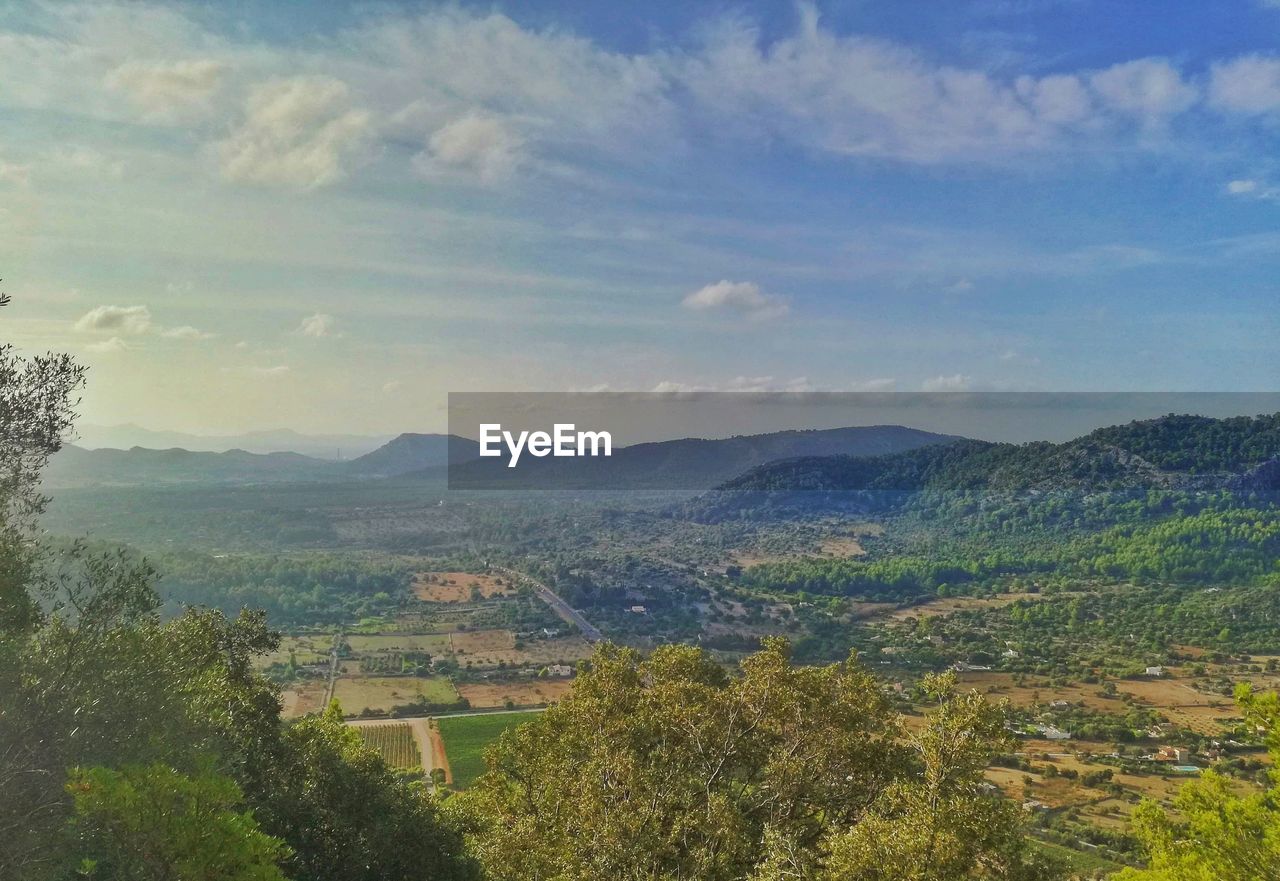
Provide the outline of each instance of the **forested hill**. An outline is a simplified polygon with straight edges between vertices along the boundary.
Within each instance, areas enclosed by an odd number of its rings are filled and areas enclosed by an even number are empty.
[[[450,479],[454,488],[639,489],[707,489],[763,463],[797,457],[825,457],[838,453],[848,456],[869,456],[889,454],[950,443],[957,437],[895,425],[877,425],[808,430],[793,430],[713,439],[689,438],[642,443],[616,448],[610,457],[565,459],[524,457],[518,468],[509,469],[504,458],[489,458],[463,462],[451,468]]]
[[[1104,428],[1066,443],[1006,444],[967,440],[876,457],[833,456],[795,458],[761,465],[722,485],[720,489],[758,491],[844,491],[1121,489],[1143,488],[1269,490],[1280,489],[1280,414],[1223,419],[1173,414],[1160,418]]]

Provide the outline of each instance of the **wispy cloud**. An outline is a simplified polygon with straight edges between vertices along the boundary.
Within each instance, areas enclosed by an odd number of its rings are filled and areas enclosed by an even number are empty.
[[[123,306],[113,305],[98,306],[83,315],[74,324],[74,330],[84,333],[110,333],[114,335],[111,339],[92,345],[105,346],[109,349],[97,348],[98,351],[123,349],[121,336],[139,337],[149,335],[176,340],[190,341],[210,339],[217,335],[202,331],[189,325],[166,327],[157,324],[153,321],[150,309],[144,305]]]
[[[921,386],[922,391],[929,392],[952,392],[968,390],[972,385],[972,377],[959,373],[948,375],[940,375],[924,380]]]
[[[352,106],[350,88],[333,77],[315,76],[271,80],[255,87],[248,97],[244,119],[228,138],[218,144],[221,172],[230,181],[285,186],[308,190],[336,182],[346,175],[348,164],[365,144],[373,131],[370,112]]]
[[[339,337],[343,334],[336,331],[336,319],[331,314],[317,313],[303,318],[295,332],[302,336],[318,339]]]
[[[716,312],[734,314],[754,320],[780,319],[789,313],[789,306],[785,298],[763,292],[757,283],[722,280],[689,293],[681,302],[686,309],[702,312]]]

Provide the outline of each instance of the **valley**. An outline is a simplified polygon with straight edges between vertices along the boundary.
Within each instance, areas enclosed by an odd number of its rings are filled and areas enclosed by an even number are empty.
[[[1136,862],[1140,855],[1127,824],[1143,798],[1169,804],[1186,780],[1214,767],[1241,793],[1261,786],[1270,763],[1257,732],[1247,728],[1231,694],[1243,682],[1262,690],[1280,686],[1280,511],[1264,486],[1231,492],[1232,473],[1253,474],[1272,446],[1269,423],[1236,424],[1235,432],[1264,437],[1256,454],[1216,459],[1214,484],[1145,465],[1103,450],[1096,470],[1081,459],[1097,442],[1078,442],[1069,456],[1022,448],[929,447],[818,468],[847,482],[796,492],[780,482],[796,472],[790,464],[747,472],[736,491],[450,492],[420,478],[188,487],[86,487],[64,490],[45,520],[55,532],[125,542],[156,565],[166,609],[204,603],[233,614],[246,605],[263,608],[284,639],[257,664],[278,685],[287,718],[319,713],[330,699],[395,766],[445,774],[439,785],[464,789],[483,771],[482,748],[519,716],[562,700],[601,640],[647,652],[667,643],[696,643],[729,669],[770,636],[785,636],[797,664],[831,663],[854,653],[877,679],[910,730],[930,704],[920,688],[926,674],[953,670],[959,687],[1005,703],[1015,746],[986,770],[988,783],[1024,806],[1037,842],[1099,872]],[[868,490],[920,472],[931,476],[906,494]],[[1195,450],[1195,425],[1178,424],[1172,442]],[[1154,458],[1150,429],[1138,426],[1132,443]]]

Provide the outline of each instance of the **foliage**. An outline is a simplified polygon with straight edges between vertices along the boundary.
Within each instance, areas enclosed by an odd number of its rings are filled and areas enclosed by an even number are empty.
[[[33,484],[68,418],[79,373],[69,361],[38,361],[25,366],[0,349],[0,469],[6,476],[3,526],[10,539],[0,543],[6,612],[0,630],[0,878],[64,878],[79,867],[106,877],[195,877],[214,867],[192,827],[221,836],[220,877],[275,877],[265,856],[280,857],[292,881],[331,879],[410,881],[475,877],[460,838],[421,784],[403,781],[342,722],[338,711],[290,725],[281,722],[278,692],[253,669],[253,658],[279,645],[261,612],[242,612],[232,620],[220,611],[194,607],[172,620],[161,620],[152,567],[135,554],[92,549],[79,542],[55,551],[39,543],[29,513],[43,504]],[[143,801],[169,810],[163,822],[142,812]],[[81,867],[79,842],[98,863]],[[82,770],[67,788],[70,768]],[[135,857],[154,861],[139,869]]]
[[[904,745],[889,703],[870,675],[853,661],[821,668],[792,667],[784,641],[770,639],[759,653],[744,660],[740,677],[732,678],[696,648],[666,645],[645,660],[630,650],[602,646],[569,697],[528,723],[505,733],[489,753],[490,769],[461,800],[478,824],[472,840],[489,878],[807,878],[839,877],[860,850],[860,823],[896,831],[898,819],[934,826],[939,835],[923,835],[910,849],[927,865],[948,855],[929,878],[998,877],[983,866],[1023,867],[1018,818],[979,793],[973,770],[991,735],[1000,736],[998,716],[974,697],[944,703],[933,732]],[[972,842],[962,855],[947,843]],[[984,828],[963,829],[966,822],[981,822]]]
[[[281,841],[263,833],[250,814],[234,810],[241,804],[241,792],[232,780],[207,770],[186,776],[162,764],[130,766],[118,771],[100,767],[73,770],[67,785],[73,796],[75,815],[73,822],[83,877],[97,881],[164,881],[177,878],[186,881],[285,881],[278,864],[290,851]]]
[[[1173,814],[1148,801],[1134,815],[1134,831],[1151,855],[1147,869],[1127,869],[1116,876],[1116,881],[1251,881],[1255,879],[1280,877],[1280,784],[1273,773],[1273,786],[1269,790],[1241,795],[1234,791],[1226,777],[1208,770],[1201,778],[1184,786],[1175,800]],[[1256,695],[1244,684],[1236,695],[1248,721],[1266,729],[1273,763],[1280,761],[1280,700],[1275,693]]]

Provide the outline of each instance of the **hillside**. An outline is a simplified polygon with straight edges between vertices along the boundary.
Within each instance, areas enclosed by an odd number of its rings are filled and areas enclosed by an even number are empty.
[[[720,439],[689,438],[617,447],[609,458],[584,459],[522,458],[517,469],[507,469],[505,458],[480,459],[455,465],[449,474],[452,488],[625,489],[708,489],[747,470],[780,459],[842,455],[848,457],[881,456],[951,443],[956,437],[893,425],[848,427],[819,430],[792,430]]]
[[[1018,445],[963,441],[883,456],[861,457],[850,455],[796,458],[765,464],[724,483],[720,489],[748,491],[901,491],[928,490],[1177,489],[1216,489],[1271,490],[1277,488],[1275,459],[1280,455],[1280,415],[1224,419],[1173,415],[1104,428],[1063,444],[1041,442]]]
[[[201,452],[222,452],[233,450],[262,454],[277,452],[299,453],[313,458],[335,460],[355,458],[372,451],[392,439],[390,435],[370,436],[351,434],[305,434],[289,429],[262,430],[233,435],[200,435],[174,431],[160,431],[144,428],[135,424],[122,424],[113,426],[83,425],[77,427],[75,444],[86,449],[109,449],[126,450],[136,447],[157,450],[177,448]]]
[[[322,480],[330,476],[334,467],[332,463],[291,452],[259,454],[236,449],[220,453],[176,449],[155,450],[136,447],[127,450],[107,449],[89,450],[66,444],[50,461],[42,484],[47,488],[64,488],[84,486],[138,486],[162,484],[205,484],[287,482]]]
[[[430,469],[443,468],[451,462],[464,461],[478,456],[478,446],[476,442],[455,435],[403,433],[372,452],[344,464],[341,469],[345,474],[356,477],[392,477]]]
[[[391,477],[426,468],[442,468],[449,461],[450,449],[456,457],[465,458],[476,455],[476,443],[458,437],[434,434],[402,434],[366,455],[347,462],[316,458],[293,452],[256,453],[238,449],[221,452],[196,451],[181,448],[157,449],[134,447],[127,449],[89,449],[66,444],[52,459],[43,481],[47,489],[93,486],[136,486],[282,483],[323,481],[332,482]]]

